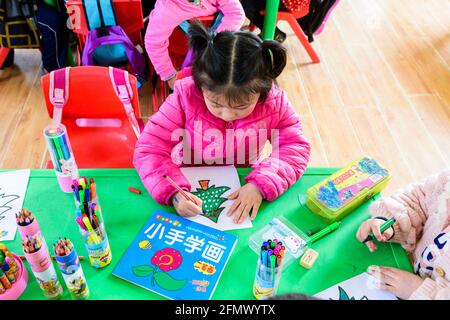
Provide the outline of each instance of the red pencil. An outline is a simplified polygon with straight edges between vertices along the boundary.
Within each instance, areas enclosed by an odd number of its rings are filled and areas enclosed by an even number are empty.
[[[175,188],[181,193],[183,197],[184,197],[189,201],[193,202],[194,204],[198,205],[195,200],[188,195],[184,190],[182,190],[180,186],[168,176],[167,175],[163,175],[164,178]]]

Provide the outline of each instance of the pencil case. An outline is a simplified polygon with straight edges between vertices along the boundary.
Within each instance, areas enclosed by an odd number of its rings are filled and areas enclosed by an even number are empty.
[[[59,184],[62,191],[68,193],[73,191],[71,187],[73,179],[79,179],[79,174],[68,136],[66,127],[60,123],[58,124],[51,124],[44,129],[44,136],[47,143],[47,147],[51,157],[55,173]]]
[[[35,218],[32,223],[26,226],[22,226],[18,225],[18,229],[21,236],[22,240],[31,239],[39,239],[42,244],[40,249],[34,253],[28,253],[24,252],[25,257],[28,262],[33,273],[45,297],[49,299],[57,299],[62,296],[63,290],[58,278],[54,267],[51,260],[45,240],[43,236],[36,218]]]
[[[362,157],[308,189],[306,195],[306,205],[310,210],[330,223],[335,221],[339,221],[367,200],[371,198],[385,188],[391,177],[388,171],[378,163],[375,159],[368,157]]]
[[[80,209],[80,206],[83,206],[84,210],[90,211],[94,213],[98,220],[96,224],[99,226],[94,229],[92,226],[94,221],[89,220],[90,227],[86,227],[86,223],[83,223],[82,217],[79,215],[81,211],[77,209],[77,216],[76,220],[79,226],[79,230],[86,248],[90,263],[95,268],[103,268],[110,264],[112,260],[112,254],[109,243],[103,218],[101,207],[99,201],[98,194],[94,198],[82,205],[75,197],[75,202],[78,208]]]
[[[286,249],[283,265],[287,267],[294,261],[300,257],[309,246],[309,237],[289,221],[283,217],[272,218],[270,222],[251,236],[248,243],[251,249],[257,254],[259,254],[261,250],[261,243],[264,241],[276,239],[282,242]]]
[[[6,289],[2,294],[0,290],[0,300],[14,300],[18,299],[25,290],[27,286],[28,280],[28,272],[20,258],[16,254],[12,254],[8,256],[10,256],[15,262],[17,266],[17,274],[16,281],[12,285],[10,289]],[[1,282],[0,286],[2,286]]]
[[[90,291],[79,260],[75,247],[70,253],[64,256],[58,256],[55,251],[55,257],[67,287],[69,290],[73,298],[79,300],[85,300],[89,298]]]

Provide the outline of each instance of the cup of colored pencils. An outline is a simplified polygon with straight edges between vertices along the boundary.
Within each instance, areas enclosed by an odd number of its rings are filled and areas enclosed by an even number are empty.
[[[28,280],[28,275],[27,271],[22,262],[17,255],[13,254],[6,246],[0,243],[0,300],[13,300],[19,298],[20,296],[26,288]]]
[[[96,268],[102,268],[110,264],[112,259],[112,255],[105,227],[101,209],[99,202],[95,180],[92,178],[88,179],[84,176],[77,180],[73,180],[72,188],[73,190],[75,203],[77,207],[75,220],[77,223],[85,245],[91,265]]]
[[[268,240],[263,242],[261,247],[260,256],[258,260],[257,268],[254,282],[253,293],[256,299],[261,300],[273,297],[276,293],[279,284],[282,268],[285,249],[282,242],[281,242],[276,239],[272,240]]]
[[[16,220],[19,232],[21,236],[24,254],[26,259],[30,265],[32,271],[45,297],[49,299],[57,299],[61,297],[63,290],[58,278],[50,257],[46,243],[41,231],[38,223],[34,215],[28,209],[22,209],[20,213],[16,215]]]
[[[61,190],[68,193],[72,191],[71,189],[72,179],[78,179],[79,175],[78,170],[69,140],[66,127],[60,123],[58,124],[52,124],[46,127],[43,132],[47,145],[48,150],[51,157],[55,173],[57,177]]]
[[[85,300],[89,298],[89,294],[90,292],[76,251],[71,241],[66,238],[60,238],[53,246],[55,257],[67,287],[69,290],[73,298],[79,300]]]

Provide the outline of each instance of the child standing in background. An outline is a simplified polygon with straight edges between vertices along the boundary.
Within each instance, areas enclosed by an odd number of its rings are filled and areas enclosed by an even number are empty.
[[[175,28],[183,22],[198,17],[212,15],[218,12],[223,14],[222,20],[216,31],[236,31],[240,29],[244,22],[245,18],[244,12],[239,0],[157,0],[154,8],[149,17],[149,21],[145,37],[145,42],[146,50],[155,69],[157,74],[173,88],[177,71],[173,65],[168,52],[169,38]]]
[[[198,165],[220,165],[253,166],[253,171],[245,177],[247,183],[228,198],[236,200],[228,213],[229,217],[234,214],[234,223],[242,223],[248,215],[254,220],[263,199],[270,201],[276,199],[301,177],[305,170],[310,156],[310,145],[303,135],[301,123],[288,100],[285,92],[274,83],[286,65],[286,49],[278,42],[269,40],[263,41],[255,34],[248,32],[230,32],[210,33],[198,22],[190,27],[190,44],[195,57],[192,69],[193,76],[177,81],[173,92],[162,105],[159,111],[150,118],[136,145],[134,156],[134,164],[146,188],[157,202],[166,205],[173,204],[180,216],[194,216],[201,213],[201,200],[188,192],[197,204],[186,200],[162,177],[168,174],[183,190],[190,191],[191,186],[179,167],[192,164],[192,158],[200,159]],[[264,160],[258,159],[267,140],[272,143],[272,154]]]
[[[428,178],[425,182],[418,184],[413,184],[389,197],[376,201],[370,206],[369,210],[373,218],[363,223],[357,233],[357,238],[362,242],[372,230],[377,240],[383,242],[390,241],[399,243],[414,257],[414,268],[415,274],[395,268],[374,266],[369,267],[367,272],[386,283],[379,288],[391,292],[401,299],[441,299],[450,300],[450,169]],[[394,217],[396,221],[394,225],[381,234],[380,227],[386,220]],[[372,253],[377,247],[374,242],[370,241],[365,243]]]

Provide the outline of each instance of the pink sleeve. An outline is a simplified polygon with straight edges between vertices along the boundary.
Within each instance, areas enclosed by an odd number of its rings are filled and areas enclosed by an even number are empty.
[[[418,241],[422,234],[425,224],[430,217],[430,213],[427,207],[428,203],[434,202],[438,201],[439,189],[444,185],[450,181],[450,169],[429,177],[424,182],[418,183],[413,183],[404,188],[397,191],[389,197],[381,198],[370,205],[369,211],[373,217],[395,218],[396,222],[393,226],[395,234],[391,242],[396,242],[401,244],[405,250],[412,252],[415,248]],[[443,217],[444,221],[449,220],[450,210],[446,210],[446,217]]]
[[[242,6],[239,0],[218,0],[218,8],[224,15],[220,24],[216,31],[218,32],[225,31],[238,31],[242,26],[245,20],[245,14]]]
[[[173,94],[169,95],[158,112],[153,115],[149,120],[136,145],[134,156],[133,163],[144,185],[155,201],[161,204],[170,204],[171,197],[176,193],[176,189],[171,186],[162,176],[168,174],[183,190],[190,191],[190,185],[188,181],[184,176],[176,163],[172,160],[171,153],[174,147],[179,141],[172,141],[172,135],[177,129],[181,131],[184,126],[184,111],[181,105],[180,96],[181,86],[176,82]]]
[[[299,118],[295,113],[287,98],[286,93],[283,91],[278,98],[277,104],[279,105],[280,113],[279,122],[271,129],[276,129],[278,133],[277,137],[272,136],[271,140],[272,146],[272,152],[270,157],[255,165],[253,171],[246,177],[246,181],[256,185],[261,192],[264,198],[269,201],[274,200],[282,194],[302,176],[307,166],[310,155],[310,144],[303,135],[302,128]]]
[[[157,1],[155,8],[150,14],[149,21],[145,36],[145,45],[147,53],[156,72],[163,80],[167,80],[169,77],[177,72],[170,58],[168,49],[169,45],[169,38],[173,31],[183,20],[178,18],[175,11],[171,10],[171,5],[165,3],[164,5]]]

